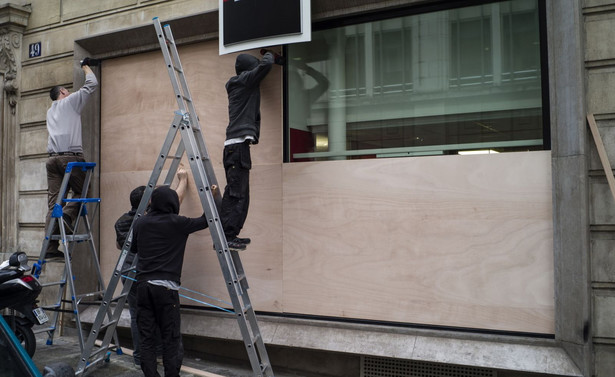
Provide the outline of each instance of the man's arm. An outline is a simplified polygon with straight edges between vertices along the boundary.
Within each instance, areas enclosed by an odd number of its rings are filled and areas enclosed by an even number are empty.
[[[89,74],[93,74],[93,72],[89,66],[87,65],[83,65],[82,68],[83,72],[84,70],[85,75]]]
[[[266,52],[262,59],[257,66],[253,69],[249,71],[242,72],[242,76],[245,84],[249,86],[258,85],[265,77],[270,72],[272,67],[274,63],[274,55],[270,52]]]
[[[185,193],[187,187],[188,175],[187,171],[184,168],[180,167],[177,172],[178,184],[175,190],[178,195],[179,200],[180,204],[182,203]]]
[[[97,79],[95,75],[89,66],[85,65],[81,67],[85,75],[85,82],[83,86],[77,91],[71,94],[66,98],[74,109],[80,114],[87,102],[92,93],[97,89],[98,83]]]

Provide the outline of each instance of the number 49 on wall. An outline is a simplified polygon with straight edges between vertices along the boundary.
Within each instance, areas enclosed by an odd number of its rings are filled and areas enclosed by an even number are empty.
[[[41,56],[41,42],[37,42],[29,45],[29,58],[32,58]]]

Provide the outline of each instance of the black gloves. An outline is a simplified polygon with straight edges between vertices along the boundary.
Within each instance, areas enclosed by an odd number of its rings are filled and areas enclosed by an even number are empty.
[[[265,55],[268,51],[269,52],[274,56],[274,63],[278,65],[284,65],[286,61],[286,59],[282,56],[271,50],[265,49],[264,48],[260,50],[261,55]]]
[[[84,65],[93,66],[98,66],[100,61],[97,59],[87,57],[80,61],[80,64],[82,68]]]

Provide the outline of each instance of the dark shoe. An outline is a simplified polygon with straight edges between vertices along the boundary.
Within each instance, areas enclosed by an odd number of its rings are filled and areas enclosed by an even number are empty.
[[[57,250],[54,250],[46,252],[45,256],[45,260],[49,261],[62,260],[62,262],[65,258],[64,257],[64,253],[56,249]]]
[[[247,245],[251,243],[251,239],[249,238],[244,238],[236,237],[231,241],[235,243]]]
[[[246,249],[246,245],[235,241],[235,239],[231,241],[226,242],[228,243],[229,249],[237,251],[241,251]]]

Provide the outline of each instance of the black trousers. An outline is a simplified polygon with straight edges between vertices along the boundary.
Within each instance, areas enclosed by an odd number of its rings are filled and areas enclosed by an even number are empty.
[[[183,359],[183,348],[181,340],[179,296],[177,291],[145,282],[139,282],[137,289],[137,322],[138,326],[141,356],[141,369],[146,377],[158,377],[156,362],[156,345],[158,341],[156,330],[160,331],[163,347],[163,361],[165,377],[178,377]]]
[[[248,212],[250,199],[249,190],[249,175],[251,167],[250,143],[247,141],[243,143],[225,146],[223,154],[223,162],[225,170],[227,184],[223,196],[221,206],[220,216],[227,240],[231,240],[238,236],[245,222]]]

